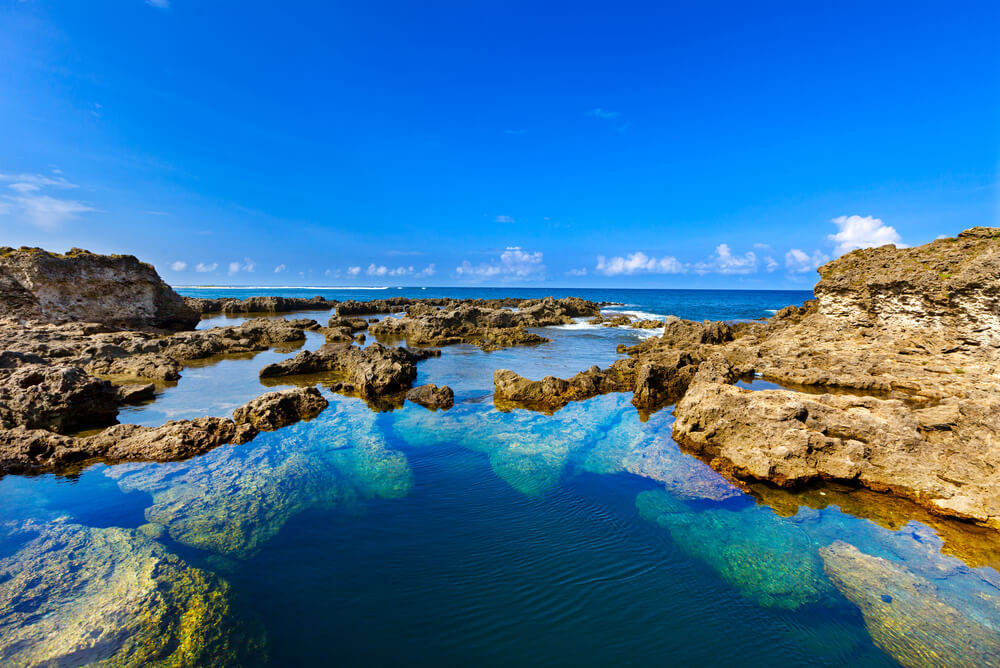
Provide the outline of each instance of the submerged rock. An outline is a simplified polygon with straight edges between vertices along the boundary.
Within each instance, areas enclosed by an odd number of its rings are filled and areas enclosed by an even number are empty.
[[[153,503],[146,511],[146,521],[166,531],[174,541],[194,548],[234,558],[251,558],[295,515],[309,508],[353,507],[369,498],[403,498],[413,486],[413,475],[404,454],[389,448],[375,425],[375,415],[358,402],[336,402],[307,426],[298,424],[270,434],[262,434],[253,444],[240,448],[220,448],[192,461],[156,465],[136,464],[108,468],[104,474],[116,480],[124,491],[141,490],[152,495]]]
[[[65,322],[93,322],[120,327],[174,329],[192,329],[198,322],[198,313],[185,304],[182,298],[162,281],[154,268],[130,255],[99,255],[75,248],[65,254],[50,253],[38,248],[23,247],[19,249],[0,247],[0,311],[7,317],[56,323]]]
[[[427,384],[410,389],[406,395],[406,399],[430,409],[434,410],[451,408],[454,403],[454,392],[450,387],[446,386],[439,387],[434,384]]]
[[[844,596],[859,607],[874,642],[897,662],[909,668],[929,666],[1000,666],[1000,589],[960,599],[946,594],[931,580],[918,576],[902,564],[866,554],[852,545],[839,540],[820,550],[826,573]]]
[[[157,543],[137,532],[118,528],[91,528],[62,521],[0,524],[0,542],[17,546],[13,553],[4,548],[0,564],[0,663],[7,665],[103,665],[126,666],[165,665],[242,665],[262,663],[266,658],[262,633],[234,613],[229,585],[213,574],[188,566]]]
[[[673,539],[685,552],[708,563],[720,576],[744,595],[765,607],[795,609],[804,605],[822,602],[829,603],[833,590],[823,573],[822,566],[816,552],[817,546],[809,536],[795,525],[776,523],[761,510],[752,506],[740,510],[716,509],[697,511],[662,490],[639,493],[636,503],[642,517],[667,529]]]

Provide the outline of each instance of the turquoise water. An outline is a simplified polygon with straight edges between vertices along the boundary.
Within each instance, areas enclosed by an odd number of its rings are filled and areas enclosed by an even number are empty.
[[[419,381],[454,387],[456,407],[434,413],[412,403],[394,412],[372,413],[360,401],[325,393],[332,404],[318,418],[183,462],[92,466],[75,475],[0,478],[0,501],[7,527],[55,519],[92,528],[122,527],[226,583],[234,615],[252,621],[266,650],[252,655],[272,665],[725,665],[769,666],[854,665],[991,665],[1000,626],[1000,548],[993,534],[932,518],[913,506],[880,495],[831,487],[794,494],[761,486],[739,490],[672,443],[670,408],[642,420],[625,395],[613,394],[570,405],[551,416],[525,411],[498,412],[492,405],[492,373],[506,367],[533,378],[570,373],[617,360],[616,344],[636,342],[642,331],[579,325],[539,330],[553,343],[486,353],[469,346],[446,347],[441,357],[421,362]],[[225,413],[262,391],[256,369],[295,351],[269,351],[250,358],[221,360],[190,370],[152,403],[123,413],[121,420],[156,425],[169,418]],[[754,318],[809,296],[803,293],[682,293],[678,291],[566,291],[651,313],[731,319]],[[16,561],[26,552],[22,538],[0,539],[0,560]],[[842,567],[843,542],[861,551],[863,566]],[[960,639],[943,653],[926,634]],[[235,320],[213,317],[202,326]],[[933,626],[947,620],[948,635]],[[75,577],[88,577],[85,561]],[[313,335],[304,347],[322,343]]]

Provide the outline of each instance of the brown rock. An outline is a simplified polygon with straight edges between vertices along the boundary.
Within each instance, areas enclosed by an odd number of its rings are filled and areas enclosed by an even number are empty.
[[[0,428],[8,429],[21,426],[31,429],[47,429],[62,433],[107,425],[114,422],[118,411],[118,394],[108,381],[98,379],[75,367],[32,363],[5,370],[0,368]]]
[[[314,417],[327,407],[328,402],[315,387],[300,387],[285,390],[266,393],[237,409],[233,414],[233,420],[237,425],[248,424],[258,431],[273,431],[289,424]]]
[[[454,402],[454,395],[453,391],[450,387],[446,386],[439,387],[434,384],[427,384],[410,389],[406,395],[406,399],[432,410],[452,408]]]

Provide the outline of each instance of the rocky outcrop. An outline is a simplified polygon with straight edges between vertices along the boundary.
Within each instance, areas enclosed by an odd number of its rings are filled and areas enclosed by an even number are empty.
[[[407,315],[401,318],[386,318],[370,326],[369,331],[377,337],[389,340],[404,340],[411,346],[438,346],[462,343],[470,343],[488,351],[510,346],[548,342],[544,337],[528,331],[524,328],[568,324],[578,317],[599,315],[599,305],[576,298],[557,299],[548,298],[541,300],[524,300],[517,309],[474,301],[454,302],[440,308],[411,308]]]
[[[328,406],[328,402],[315,387],[302,387],[266,393],[237,409],[233,414],[233,420],[237,425],[248,424],[258,431],[273,431],[301,420],[313,418]]]
[[[327,405],[326,399],[313,387],[302,387],[263,395],[236,410],[233,419],[213,417],[171,421],[157,427],[122,424],[112,426],[94,435],[83,437],[64,436],[49,430],[30,428],[20,425],[10,428],[0,428],[0,474],[34,472],[63,469],[87,460],[100,459],[108,461],[173,461],[197,456],[228,443],[242,444],[251,440],[261,431],[272,431],[301,420],[316,417]]]
[[[335,391],[359,396],[365,399],[374,399],[403,392],[410,388],[417,375],[416,363],[429,357],[440,355],[436,350],[410,350],[406,348],[387,347],[377,343],[364,348],[341,343],[328,343],[313,351],[303,351],[293,358],[266,366],[259,371],[261,379],[272,379],[325,373],[325,379]]]
[[[32,429],[44,429],[65,433],[114,423],[118,412],[119,396],[111,384],[88,374],[77,367],[39,363],[27,363],[8,369],[0,368],[0,428],[5,429],[22,426]]]
[[[432,410],[443,409],[450,409],[454,404],[454,392],[450,387],[446,386],[439,387],[434,384],[427,384],[410,389],[406,395],[406,399]]]
[[[129,328],[192,329],[198,322],[198,313],[184,303],[183,299],[161,279],[154,268],[130,255],[98,255],[76,248],[65,254],[55,254],[36,248],[14,249],[0,246],[0,312],[9,317],[54,323],[75,322],[93,322],[111,326]]]
[[[229,315],[255,313],[282,313],[315,310],[327,310],[335,307],[338,302],[334,300],[328,300],[321,296],[310,298],[297,298],[273,296],[254,296],[243,299],[231,298],[184,298],[186,305],[200,314],[208,314],[221,313]]]

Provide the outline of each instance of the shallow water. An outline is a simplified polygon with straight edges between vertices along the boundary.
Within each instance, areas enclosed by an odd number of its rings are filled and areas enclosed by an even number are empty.
[[[469,346],[452,346],[420,365],[419,380],[454,387],[456,407],[434,413],[412,403],[392,412],[373,413],[358,400],[329,394],[330,407],[315,419],[177,464],[94,465],[71,478],[50,475],[0,478],[4,531],[0,533],[0,648],[0,658],[10,659],[9,639],[39,621],[8,614],[26,600],[4,598],[4,576],[41,550],[55,564],[76,556],[72,579],[81,583],[49,617],[100,609],[104,588],[83,588],[105,550],[84,551],[77,542],[53,539],[40,547],[23,536],[22,527],[61,538],[67,525],[86,527],[93,543],[117,526],[143,549],[177,555],[185,566],[206,572],[231,604],[200,639],[225,646],[215,656],[258,658],[272,665],[663,665],[964,665],[995,665],[1000,634],[1000,543],[993,533],[931,517],[905,502],[871,493],[830,487],[795,494],[759,485],[740,491],[672,443],[669,408],[641,420],[628,395],[612,394],[569,405],[550,416],[523,410],[497,412],[491,398],[493,370],[508,367],[528,377],[563,376],[617,359],[616,344],[636,342],[643,333],[628,329],[571,326],[540,330],[552,343],[485,353]],[[168,418],[221,415],[262,392],[256,369],[295,351],[271,352],[186,369],[175,387],[165,388],[155,402],[123,413],[122,420],[155,425]],[[748,318],[766,315],[717,294],[703,317]],[[687,297],[673,310],[657,295],[634,308],[662,316],[710,297]],[[57,588],[55,569],[32,584],[40,597]],[[757,310],[783,307],[776,297],[759,299]],[[114,555],[126,575],[137,560]],[[322,343],[311,335],[305,347]]]

